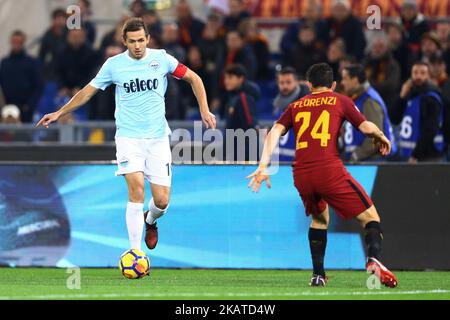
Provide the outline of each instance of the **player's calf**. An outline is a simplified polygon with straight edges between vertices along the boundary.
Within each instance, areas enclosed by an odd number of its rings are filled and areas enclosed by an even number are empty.
[[[372,257],[378,260],[380,259],[381,247],[382,240],[383,238],[380,223],[376,221],[371,221],[366,224],[365,229],[365,241],[367,248],[367,253],[368,257]]]
[[[320,276],[325,277],[324,263],[324,259],[327,241],[327,229],[320,229],[310,228],[308,235],[313,266],[313,274]]]

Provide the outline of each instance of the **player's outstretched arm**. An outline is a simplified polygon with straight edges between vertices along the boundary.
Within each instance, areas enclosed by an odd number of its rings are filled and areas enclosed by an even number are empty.
[[[190,84],[198,102],[201,115],[203,122],[207,128],[211,128],[216,129],[216,120],[214,114],[210,112],[208,105],[206,91],[202,80],[195,72],[188,68],[187,71],[182,79]]]
[[[71,100],[57,111],[49,114],[44,115],[41,119],[36,125],[36,127],[42,125],[48,129],[49,124],[58,120],[62,116],[75,110],[81,106],[87,103],[91,98],[98,90],[98,89],[88,84],[81,90],[73,96]]]
[[[278,144],[281,136],[285,133],[286,129],[282,124],[276,123],[272,128],[265,139],[263,151],[259,165],[257,169],[251,174],[246,179],[252,178],[251,179],[248,185],[249,189],[251,186],[253,192],[258,192],[261,185],[263,181],[266,181],[268,188],[271,188],[270,177],[268,170],[268,167],[270,163],[271,157],[275,148]]]
[[[384,134],[382,130],[381,130],[373,123],[369,121],[363,121],[358,128],[360,131],[368,137],[372,139],[375,146],[379,151],[381,155],[386,156],[390,154],[391,150],[391,144],[390,142]]]

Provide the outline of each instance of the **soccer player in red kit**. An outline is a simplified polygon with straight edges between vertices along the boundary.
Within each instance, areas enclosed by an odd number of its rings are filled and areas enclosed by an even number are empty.
[[[355,218],[365,230],[365,242],[367,246],[367,270],[377,275],[381,283],[389,287],[397,287],[397,278],[380,261],[382,234],[380,226],[380,218],[370,198],[358,182],[348,173],[340,159],[337,148],[337,142],[342,123],[346,120],[367,136],[372,138],[375,146],[383,156],[389,155],[391,148],[390,142],[376,125],[366,120],[354,104],[352,100],[345,96],[334,92],[336,84],[333,80],[332,68],[324,62],[310,67],[306,75],[311,94],[291,103],[268,134],[259,166],[255,172],[246,178],[252,178],[248,187],[253,187],[253,191],[258,192],[261,184],[265,180],[270,189],[270,180],[268,168],[273,151],[277,145],[281,136],[293,128],[297,137],[295,158],[293,166],[294,183],[302,199],[307,215],[313,217],[308,234],[313,265],[313,274],[310,286],[324,286],[327,280],[324,268],[324,258],[327,240],[327,230],[329,223],[329,204],[338,215],[345,219]]]

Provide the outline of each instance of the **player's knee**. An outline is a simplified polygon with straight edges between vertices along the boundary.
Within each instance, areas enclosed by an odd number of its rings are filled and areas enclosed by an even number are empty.
[[[380,218],[377,211],[374,206],[373,206],[368,209],[356,217],[356,218],[362,227],[364,227],[369,223],[373,221],[380,223]]]
[[[134,186],[129,188],[129,199],[131,202],[142,203],[144,202],[145,196],[145,191],[143,187],[139,186]]]
[[[154,198],[154,203],[156,207],[162,210],[166,209],[168,207],[169,203],[169,196],[162,196],[160,197]]]
[[[322,216],[318,215],[319,216],[313,216],[312,219],[311,226],[312,228],[321,229],[327,229],[329,224],[329,218],[327,217]]]

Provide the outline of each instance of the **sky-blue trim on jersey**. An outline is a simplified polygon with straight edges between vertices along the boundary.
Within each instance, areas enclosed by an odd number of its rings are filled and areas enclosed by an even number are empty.
[[[145,57],[139,60],[131,58],[128,51],[110,58],[106,61],[95,78],[91,81],[90,85],[103,91],[111,84],[116,84],[115,96],[116,108],[115,112],[116,126],[116,137],[145,138],[161,138],[170,134],[171,132],[165,117],[165,94],[167,87],[167,75],[173,72],[178,67],[178,61],[164,50],[147,49]]]

